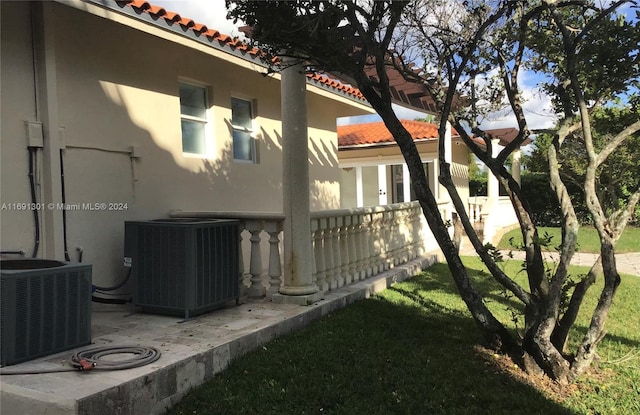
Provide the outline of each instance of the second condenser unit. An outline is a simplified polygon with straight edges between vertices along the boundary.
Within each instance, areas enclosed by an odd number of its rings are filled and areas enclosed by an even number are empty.
[[[133,302],[147,312],[182,316],[186,318],[209,311],[222,306],[229,300],[238,299],[239,287],[238,263],[239,259],[239,222],[235,220],[161,219],[148,221],[133,221],[125,222],[125,265],[131,266],[131,275],[133,282]]]

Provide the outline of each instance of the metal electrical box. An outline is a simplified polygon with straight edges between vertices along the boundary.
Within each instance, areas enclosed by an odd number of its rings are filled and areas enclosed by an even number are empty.
[[[125,264],[132,266],[131,274],[133,281],[133,302],[145,312],[183,316],[187,318],[221,307],[228,301],[234,299],[239,300],[239,220],[160,219],[148,221],[133,221],[125,222]]]
[[[16,259],[0,261],[1,287],[0,319],[1,335],[0,366],[14,364],[66,350],[86,345],[91,342],[91,306],[92,266],[87,264],[78,264],[42,259]]]

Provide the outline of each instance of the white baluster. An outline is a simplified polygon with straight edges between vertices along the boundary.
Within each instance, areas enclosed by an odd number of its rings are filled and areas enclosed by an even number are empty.
[[[350,263],[349,240],[348,230],[351,220],[351,216],[342,216],[342,223],[340,227],[340,246],[342,266],[341,267],[341,276],[343,280],[345,285],[351,284],[352,280],[352,276],[350,273]]]
[[[238,280],[239,288],[239,294],[238,292],[240,302],[245,302],[247,295],[247,287],[245,283],[245,270],[244,263],[243,240],[243,233],[245,229],[245,224],[242,220],[239,223],[239,238],[238,236],[239,250],[238,254],[239,256],[238,260],[239,282]]]
[[[375,275],[379,273],[380,250],[379,243],[379,231],[377,219],[379,214],[377,213],[372,213],[370,217],[369,245],[370,255],[370,262],[372,269],[372,275]]]
[[[342,275],[342,257],[340,239],[340,229],[342,225],[343,221],[343,217],[336,217],[335,226],[331,230],[333,239],[333,243],[332,245],[333,249],[334,271],[334,276],[336,284],[336,288],[341,288],[344,284],[344,279]]]
[[[358,265],[359,261],[357,249],[357,221],[358,215],[350,215],[350,221],[347,233],[348,237],[349,259],[350,259],[349,266],[349,273],[352,277],[353,282],[360,280],[360,275]]]
[[[393,265],[392,248],[392,242],[391,238],[393,237],[392,225],[390,218],[391,213],[386,211],[382,213],[382,219],[380,225],[380,234],[382,245],[382,250],[383,254],[381,255],[383,270],[384,271],[388,270]]]
[[[334,242],[332,228],[335,223],[335,218],[327,218],[320,221],[320,226],[323,231],[323,245],[325,261],[325,272],[327,289],[330,290],[337,288],[337,282],[335,278],[335,268],[333,242]]]
[[[363,248],[364,256],[363,254],[364,262],[363,266],[366,272],[366,277],[371,277],[374,273],[373,255],[372,244],[372,240],[374,239],[374,235],[372,217],[372,213],[368,213],[362,216],[362,226],[361,243]]]
[[[262,278],[263,269],[262,264],[262,259],[260,243],[261,239],[260,234],[263,228],[263,222],[255,220],[247,220],[246,227],[251,234],[250,240],[251,242],[250,268],[251,280],[251,284],[248,290],[248,296],[252,298],[260,298],[264,296],[266,292],[265,286],[263,285]]]
[[[280,251],[280,241],[279,236],[282,230],[282,222],[269,222],[265,223],[265,230],[269,235],[269,266],[268,270],[269,280],[269,286],[266,295],[268,299],[271,299],[273,295],[279,291],[281,284],[282,273]]]
[[[321,292],[326,292],[329,288],[326,279],[325,257],[324,234],[322,224],[326,220],[321,218],[312,221],[313,241],[313,246],[314,252],[316,284]]]
[[[409,261],[410,257],[409,251],[412,240],[410,230],[411,223],[409,221],[409,208],[404,208],[401,212],[401,222],[400,229],[404,229],[403,236],[403,240],[400,249],[400,253],[401,263],[405,263]]]

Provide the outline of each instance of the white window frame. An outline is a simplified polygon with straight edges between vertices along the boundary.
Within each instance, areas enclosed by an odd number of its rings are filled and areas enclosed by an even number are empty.
[[[188,85],[194,87],[200,88],[204,90],[205,112],[205,117],[203,118],[182,113],[180,108],[180,121],[185,120],[200,123],[204,125],[204,152],[200,153],[184,152],[184,139],[181,127],[181,137],[180,148],[184,157],[197,158],[210,158],[215,156],[215,148],[211,131],[211,117],[210,113],[211,109],[211,99],[210,101],[211,92],[210,87],[203,83],[187,79],[180,78],[178,81],[178,86],[183,85]],[[178,98],[180,102],[180,99],[179,87],[178,89]]]
[[[242,126],[234,125],[233,122],[233,111],[231,107],[230,123],[232,130],[232,154],[234,162],[243,163],[256,164],[258,163],[257,148],[257,135],[256,131],[258,131],[256,119],[256,104],[255,99],[252,99],[236,95],[232,95],[230,99],[231,103],[235,100],[245,101],[249,103],[251,114],[251,129]],[[233,131],[248,132],[251,139],[250,145],[251,151],[251,159],[239,159],[235,158],[233,143]]]

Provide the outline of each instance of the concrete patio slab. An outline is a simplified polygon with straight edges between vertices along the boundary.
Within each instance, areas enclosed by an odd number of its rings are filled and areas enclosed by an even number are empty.
[[[235,359],[277,337],[302,328],[312,322],[358,300],[366,298],[396,283],[416,274],[436,261],[436,255],[428,255],[359,282],[325,294],[322,299],[308,306],[281,304],[264,300],[250,300],[238,306],[234,305],[184,321],[174,317],[131,313],[132,307],[94,304],[92,331],[93,345],[135,345],[155,347],[163,354],[157,362],[138,368],[115,371],[103,371],[99,370],[4,376],[0,376],[0,414],[5,415],[137,415],[161,414],[192,388],[201,384],[223,370]],[[4,368],[14,370],[43,370],[55,368],[68,368],[72,350]]]

